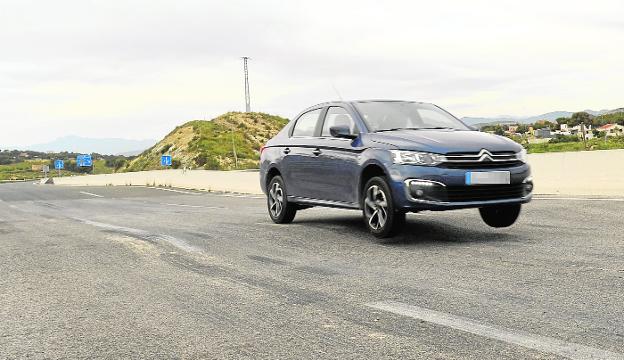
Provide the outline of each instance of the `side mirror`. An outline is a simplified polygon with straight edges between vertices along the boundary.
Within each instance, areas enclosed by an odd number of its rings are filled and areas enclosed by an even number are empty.
[[[332,137],[341,138],[353,139],[357,138],[358,135],[354,134],[352,134],[349,127],[347,126],[333,126],[329,129]]]

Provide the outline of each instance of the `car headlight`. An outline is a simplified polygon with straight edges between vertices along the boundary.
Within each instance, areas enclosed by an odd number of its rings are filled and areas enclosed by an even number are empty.
[[[516,159],[525,163],[527,162],[527,153],[526,149],[522,149],[521,151],[516,153]]]
[[[394,163],[399,164],[426,165],[424,166],[435,166],[445,161],[446,159],[444,155],[437,154],[433,153],[421,152],[398,150],[390,150]]]

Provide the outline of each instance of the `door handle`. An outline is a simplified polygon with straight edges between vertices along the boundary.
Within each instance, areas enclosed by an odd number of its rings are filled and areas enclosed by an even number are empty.
[[[291,150],[289,148],[285,148],[283,151],[284,154],[289,154]]]
[[[321,150],[318,148],[317,148],[312,152],[315,156],[319,156],[321,154]]]

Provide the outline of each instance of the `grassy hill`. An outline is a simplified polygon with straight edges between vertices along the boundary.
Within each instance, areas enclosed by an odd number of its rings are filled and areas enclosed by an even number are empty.
[[[174,168],[186,167],[195,169],[199,168],[221,170],[258,168],[259,148],[281,130],[288,120],[282,117],[261,113],[251,113],[229,112],[209,121],[194,120],[177,127],[160,141],[127,164],[125,171],[135,171],[161,169],[160,161],[161,155],[166,154],[171,155]],[[236,167],[233,146],[239,162]]]

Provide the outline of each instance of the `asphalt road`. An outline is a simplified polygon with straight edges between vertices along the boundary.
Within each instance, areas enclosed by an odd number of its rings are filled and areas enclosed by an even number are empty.
[[[524,207],[520,220],[512,228],[497,230],[483,224],[475,210],[409,215],[405,234],[392,244],[380,244],[365,232],[359,212],[316,208],[299,212],[292,225],[274,225],[267,216],[264,199],[135,187],[65,187],[25,183],[0,185],[0,358],[138,358],[405,359],[495,359],[624,358],[624,201],[572,199],[536,200]]]

